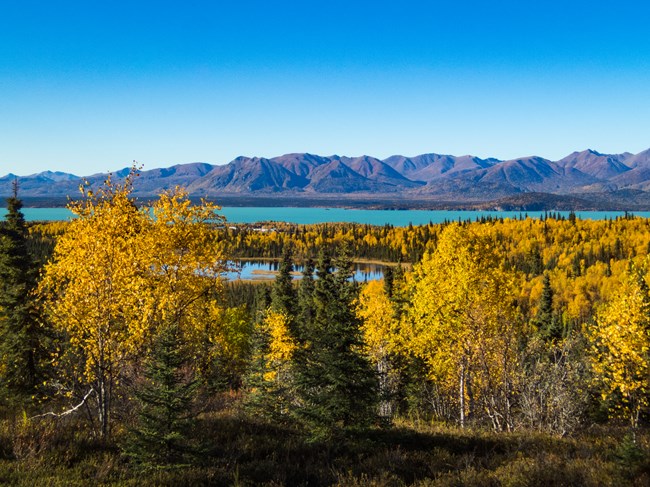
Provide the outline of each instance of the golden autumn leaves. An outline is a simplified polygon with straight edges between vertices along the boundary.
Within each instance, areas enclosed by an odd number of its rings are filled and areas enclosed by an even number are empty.
[[[637,427],[641,410],[649,405],[650,379],[650,298],[644,278],[636,269],[632,268],[629,277],[611,302],[602,307],[597,317],[596,325],[589,335],[592,346],[592,364],[595,374],[595,380],[602,390],[602,399],[611,401],[613,407],[628,417],[632,426]],[[620,402],[616,402],[616,397],[620,397]]]
[[[649,405],[650,369],[650,299],[644,271],[631,266],[627,279],[608,301],[597,307],[594,322],[563,337],[544,340],[535,324],[527,320],[521,309],[523,303],[517,273],[506,269],[497,233],[488,225],[451,225],[441,231],[435,251],[425,254],[398,291],[407,297],[401,311],[379,282],[368,283],[361,292],[358,305],[367,351],[379,371],[392,372],[411,357],[421,360],[428,378],[453,403],[461,426],[472,413],[480,410],[490,421],[495,430],[511,430],[523,421],[527,424],[537,424],[543,418],[553,424],[551,429],[561,432],[580,418],[564,418],[561,422],[546,415],[578,414],[581,405],[571,403],[581,401],[585,390],[600,391],[614,413],[621,413],[636,428],[640,412]],[[543,389],[554,390],[554,395],[543,398]],[[586,348],[579,354],[580,341],[586,339]],[[543,377],[538,375],[542,369],[548,371]]]
[[[430,379],[458,397],[459,419],[462,425],[471,409],[480,403],[492,419],[496,429],[511,429],[509,397],[516,360],[517,337],[522,325],[517,316],[512,297],[512,280],[502,269],[494,249],[494,242],[489,233],[480,228],[472,229],[452,224],[441,235],[435,252],[425,254],[421,262],[415,266],[410,282],[405,284],[409,298],[401,319],[397,319],[390,302],[377,284],[369,284],[361,293],[359,313],[364,320],[364,334],[370,355],[378,365],[390,354],[417,357],[423,361]]]
[[[135,170],[122,185],[109,181],[95,193],[87,192],[85,198],[69,206],[78,218],[69,223],[65,232],[58,239],[52,260],[45,267],[40,290],[46,299],[46,308],[53,326],[67,336],[85,382],[94,388],[98,396],[98,415],[103,435],[107,435],[113,387],[129,362],[143,356],[160,328],[172,324],[179,326],[189,353],[199,362],[209,361],[204,345],[218,340],[218,311],[212,304],[213,298],[221,289],[220,275],[226,267],[217,236],[210,226],[223,220],[214,212],[219,208],[206,202],[193,206],[185,192],[177,189],[163,194],[149,207],[138,208],[130,194]]]

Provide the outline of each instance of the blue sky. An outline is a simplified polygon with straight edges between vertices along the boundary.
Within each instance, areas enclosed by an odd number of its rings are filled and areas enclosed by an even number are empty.
[[[120,2],[0,0],[0,173],[27,174],[49,169],[84,175],[122,168],[135,159],[149,169],[200,160],[221,165],[240,155],[272,157],[290,152],[350,155],[368,154],[383,158],[393,154],[413,155],[428,152],[508,158],[535,154],[555,160],[573,151],[590,148],[609,153],[644,150],[650,147],[650,6],[647,2],[519,1],[342,2],[196,1]]]

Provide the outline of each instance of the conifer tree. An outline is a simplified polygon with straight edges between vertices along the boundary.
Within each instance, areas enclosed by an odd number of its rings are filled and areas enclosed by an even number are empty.
[[[296,316],[296,292],[293,286],[291,273],[293,269],[290,249],[285,247],[279,269],[271,289],[270,304],[264,312],[262,321],[257,324],[253,337],[253,358],[246,382],[249,393],[247,400],[247,406],[254,414],[263,416],[276,422],[281,422],[287,420],[288,405],[291,401],[293,377],[291,362],[292,355],[295,348],[295,339],[292,332]]]
[[[275,419],[273,412],[275,408],[275,402],[272,396],[271,390],[272,386],[271,382],[266,380],[265,374],[268,369],[268,356],[270,348],[270,337],[268,331],[262,321],[255,324],[251,340],[251,346],[252,350],[250,362],[244,378],[244,387],[247,392],[244,403],[245,409],[253,416],[257,417],[261,416],[271,420]]]
[[[402,267],[401,259],[393,269],[392,267],[392,280],[390,290],[390,292],[386,289],[387,294],[393,305],[395,312],[395,317],[400,318],[408,301],[408,298],[406,290],[406,281],[403,267]]]
[[[271,296],[271,306],[273,311],[287,314],[288,315],[294,315],[295,313],[297,295],[293,285],[293,278],[291,274],[293,270],[292,253],[290,247],[286,246],[284,251],[277,275],[274,281]]]
[[[40,345],[40,326],[36,300],[30,295],[36,284],[34,266],[28,252],[28,232],[21,208],[22,202],[17,195],[18,186],[15,182],[13,195],[7,199],[7,212],[5,220],[0,227],[0,381],[13,399],[23,399],[33,393],[38,380],[38,368]]]
[[[135,392],[136,399],[140,406],[136,425],[131,431],[124,448],[126,454],[141,466],[148,467],[159,465],[178,463],[192,451],[189,441],[189,437],[195,418],[192,412],[192,403],[195,397],[198,382],[187,376],[184,366],[187,361],[183,353],[182,340],[179,328],[175,323],[163,328],[154,343],[151,354],[145,365],[144,383],[140,389]]]
[[[554,341],[562,338],[563,332],[560,321],[553,311],[553,292],[548,274],[545,274],[543,280],[543,288],[539,303],[539,307],[533,322],[537,327],[542,338],[547,341]]]
[[[255,298],[255,311],[257,318],[261,319],[268,308],[271,304],[272,300],[271,295],[272,291],[272,287],[266,284],[267,283],[262,283],[256,287],[257,290]]]
[[[294,352],[297,392],[300,400],[296,415],[308,428],[314,439],[332,438],[350,428],[367,426],[376,418],[378,399],[376,374],[369,361],[362,353],[362,339],[359,320],[353,306],[357,293],[355,284],[349,280],[352,275],[351,262],[346,258],[338,259],[335,270],[330,257],[322,253],[317,268],[318,279],[314,282],[314,317],[312,322],[304,325],[305,343]]]
[[[384,286],[384,290],[387,296],[391,298],[393,294],[393,288],[394,280],[393,267],[388,266],[384,269],[383,278]]]
[[[295,333],[298,341],[303,340],[303,329],[311,324],[315,314],[314,305],[314,291],[315,287],[314,276],[315,266],[312,259],[308,259],[305,263],[303,270],[302,277],[298,291],[298,299],[299,317],[297,321]]]

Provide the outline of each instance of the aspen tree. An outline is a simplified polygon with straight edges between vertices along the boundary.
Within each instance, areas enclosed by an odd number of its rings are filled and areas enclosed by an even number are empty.
[[[399,372],[395,363],[395,357],[398,347],[395,342],[398,335],[399,322],[396,318],[395,309],[384,288],[384,284],[380,281],[370,281],[362,288],[357,305],[357,314],[362,322],[361,328],[366,352],[377,371],[379,382],[379,394],[381,400],[379,410],[380,416],[390,418],[394,412],[394,403],[393,398],[399,378]]]
[[[137,174],[134,167],[122,185],[109,180],[95,192],[82,186],[83,198],[69,206],[77,218],[69,222],[65,232],[57,241],[52,260],[46,265],[40,288],[52,324],[68,337],[70,348],[79,358],[79,370],[83,383],[96,395],[96,413],[101,437],[109,436],[115,389],[126,365],[145,355],[162,323],[177,325],[186,343],[199,344],[212,333],[209,300],[220,290],[220,273],[224,270],[223,257],[215,235],[206,223],[221,219],[214,213],[218,208],[210,204],[192,205],[184,192],[179,190],[163,194],[151,209],[137,207],[131,193],[134,178]]]
[[[631,269],[629,278],[614,299],[602,307],[597,315],[596,326],[589,335],[592,346],[592,366],[601,389],[602,398],[611,402],[611,411],[615,414],[621,414],[628,418],[633,429],[637,428],[641,410],[649,405],[650,341],[650,298],[644,276],[635,269]]]
[[[490,236],[477,229],[470,229],[462,225],[452,224],[442,234],[435,252],[424,256],[423,260],[414,269],[412,296],[404,316],[403,339],[415,355],[426,362],[430,377],[449,392],[456,391],[459,424],[464,427],[467,421],[479,408],[487,414],[496,430],[503,430],[512,428],[511,412],[516,363],[516,351],[519,323],[513,303],[511,278],[501,269],[499,259]]]

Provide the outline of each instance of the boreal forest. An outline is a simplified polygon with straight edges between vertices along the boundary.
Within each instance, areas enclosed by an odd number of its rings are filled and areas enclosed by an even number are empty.
[[[610,220],[586,220],[549,213],[542,218],[488,219],[402,227],[343,224],[299,225],[275,222],[260,226],[228,223],[212,203],[193,204],[183,189],[168,190],[148,205],[139,205],[131,193],[135,171],[121,184],[108,180],[101,188],[82,187],[82,194],[69,205],[77,217],[67,222],[25,222],[18,187],[7,201],[8,214],[0,226],[0,485],[350,485],[355,486],[650,485],[650,256],[650,221],[630,215]],[[273,259],[279,263],[275,279],[258,282],[224,279],[240,259]],[[383,263],[383,279],[357,283],[352,277],[353,262]]]

